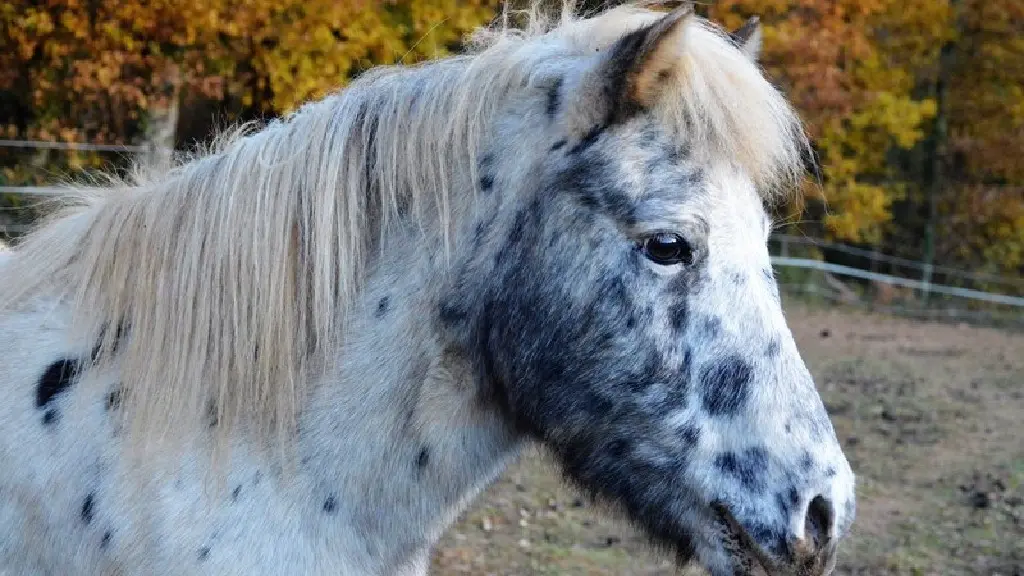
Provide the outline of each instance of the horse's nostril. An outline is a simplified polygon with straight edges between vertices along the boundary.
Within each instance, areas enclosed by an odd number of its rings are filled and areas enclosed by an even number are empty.
[[[833,522],[835,521],[835,511],[831,501],[818,494],[810,503],[805,520],[805,539],[813,541],[815,550],[821,547],[829,538]]]

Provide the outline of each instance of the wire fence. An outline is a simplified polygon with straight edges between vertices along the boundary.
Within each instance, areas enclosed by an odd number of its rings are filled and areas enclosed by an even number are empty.
[[[0,148],[17,148],[74,151],[109,152],[136,154],[150,153],[154,151],[154,147],[149,145],[104,144],[100,143],[47,141],[8,139],[0,139]],[[67,192],[63,188],[55,186],[42,186],[20,185],[16,186],[4,184],[0,184],[0,194],[9,194],[31,196],[58,196]],[[10,231],[12,226],[0,227],[0,234],[5,230]]]
[[[149,151],[150,147],[142,145],[103,144],[91,143],[63,142],[45,141],[23,140],[0,139],[0,147],[13,148],[26,148],[60,150],[77,151],[91,151],[136,153]]]
[[[935,284],[922,281],[896,277],[832,263],[806,259],[782,257],[773,257],[772,261],[773,265],[778,266],[811,269],[851,277],[894,285],[939,294],[1011,306],[1024,307],[1024,298],[1008,295]]]
[[[51,186],[14,186],[0,185],[0,193],[9,194],[27,195],[32,196],[56,196],[67,193],[67,190],[59,187]]]
[[[942,274],[927,275],[928,266],[924,263],[814,238],[803,238],[781,235],[770,240],[772,263],[782,291],[806,299],[822,301],[830,305],[844,305],[877,312],[935,321],[962,322],[1024,331],[1024,285],[1020,278],[977,273],[948,267],[933,267]],[[852,264],[840,264],[825,257],[838,255],[854,256]],[[900,265],[881,272],[870,268],[882,268],[895,262]]]
[[[939,265],[931,265],[915,260],[893,256],[874,250],[867,250],[843,244],[833,243],[821,239],[789,235],[775,234],[771,240],[779,244],[780,255],[788,256],[789,248],[795,245],[805,245],[841,253],[869,260],[876,263],[888,264],[890,268],[899,268],[919,271],[922,276],[930,270],[933,275],[937,274],[948,277],[976,281],[1003,283],[1024,287],[1024,279],[991,274],[965,271],[960,269]]]

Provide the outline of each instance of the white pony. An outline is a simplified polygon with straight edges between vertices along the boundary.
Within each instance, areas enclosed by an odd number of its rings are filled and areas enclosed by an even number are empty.
[[[532,17],[524,28],[501,25],[482,32],[472,53],[416,66],[378,69],[341,91],[251,134],[237,134],[166,172],[139,170],[133,179],[101,189],[69,188],[64,208],[5,255],[0,278],[0,575],[423,575],[438,536],[527,443],[541,443],[560,461],[569,482],[620,511],[657,543],[721,576],[762,569],[774,574],[828,574],[854,515],[854,477],[783,317],[765,243],[771,226],[762,202],[779,197],[802,175],[806,142],[796,115],[756,67],[756,26],[729,36],[684,7],[668,12],[626,5],[587,19]]]

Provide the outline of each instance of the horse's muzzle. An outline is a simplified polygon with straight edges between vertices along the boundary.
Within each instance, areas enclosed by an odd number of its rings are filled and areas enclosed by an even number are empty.
[[[785,551],[781,555],[775,542],[765,541],[766,536],[749,530],[740,523],[724,504],[717,503],[712,506],[721,524],[722,543],[732,562],[732,576],[830,576],[836,564],[838,541],[835,510],[829,501],[819,495],[810,502],[804,520],[803,536],[786,535]]]

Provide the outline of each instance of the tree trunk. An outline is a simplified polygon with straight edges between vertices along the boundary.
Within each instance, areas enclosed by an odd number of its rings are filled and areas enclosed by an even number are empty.
[[[925,235],[925,247],[923,277],[924,286],[923,303],[927,304],[930,296],[929,285],[932,281],[935,252],[935,240],[938,200],[946,185],[945,171],[948,137],[948,88],[953,66],[956,40],[959,34],[958,17],[959,0],[949,0],[951,15],[951,24],[954,28],[954,37],[946,41],[940,49],[938,67],[933,93],[936,103],[936,113],[928,156],[926,197],[927,207],[927,217]]]

